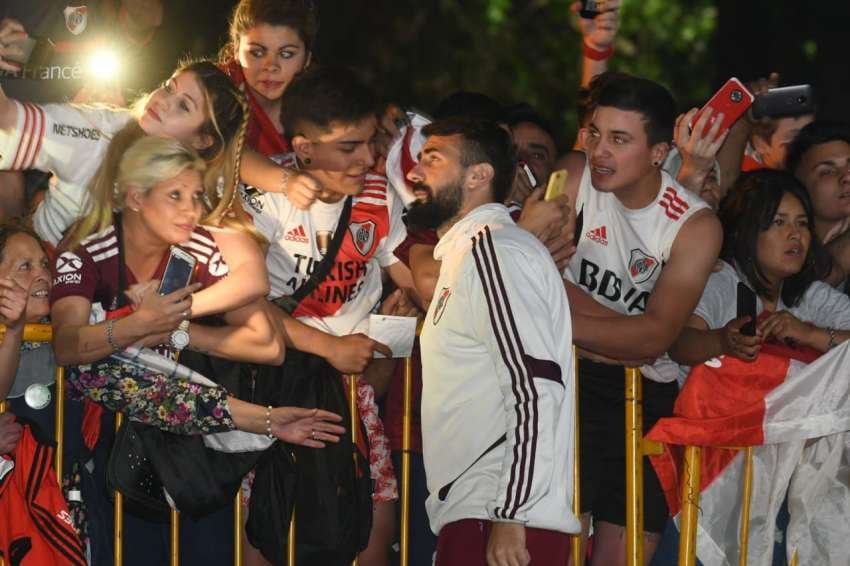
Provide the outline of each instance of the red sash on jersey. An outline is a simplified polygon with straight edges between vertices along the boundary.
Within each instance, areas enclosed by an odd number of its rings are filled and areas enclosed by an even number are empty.
[[[348,226],[336,228],[347,230],[337,255],[335,262],[325,279],[311,295],[303,299],[293,314],[296,317],[324,318],[335,315],[345,304],[356,300],[362,288],[362,283],[367,273],[367,265],[378,249],[381,241],[389,235],[389,218],[386,203],[386,186],[379,183],[372,185],[368,180],[362,192],[355,197]],[[374,198],[376,202],[363,202]],[[377,204],[379,198],[383,204]]]
[[[0,551],[6,564],[73,566],[86,566],[84,547],[74,528],[68,508],[57,481],[53,462],[54,448],[50,445],[37,442],[28,425],[24,427],[22,436],[12,453],[3,457],[14,461],[16,467],[0,481],[0,517],[4,518],[0,523]]]
[[[246,142],[250,147],[266,156],[287,153],[291,150],[287,141],[278,131],[266,113],[260,106],[247,84],[241,67],[238,62],[234,60],[223,66],[222,70],[229,76],[234,84],[242,90],[251,106],[251,114],[246,135]]]

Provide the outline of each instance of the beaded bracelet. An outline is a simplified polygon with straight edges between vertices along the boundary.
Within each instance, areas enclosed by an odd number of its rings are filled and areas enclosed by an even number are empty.
[[[121,350],[121,346],[115,341],[114,330],[114,326],[117,319],[108,319],[106,326],[106,333],[107,341],[110,347],[115,351]]]
[[[826,328],[829,337],[829,341],[827,347],[828,350],[830,350],[837,346],[837,343],[834,329],[830,328]]]
[[[265,419],[266,425],[266,436],[270,439],[274,440],[275,438],[272,432],[271,423],[271,415],[272,407],[270,404],[266,409],[266,415]]]

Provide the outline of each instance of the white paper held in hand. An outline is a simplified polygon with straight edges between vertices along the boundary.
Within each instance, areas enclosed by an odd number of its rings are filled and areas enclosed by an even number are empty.
[[[388,346],[392,350],[394,358],[410,357],[415,337],[417,321],[417,317],[407,317],[372,314],[369,320],[369,337]],[[384,358],[385,356],[376,351],[373,356],[376,358]]]

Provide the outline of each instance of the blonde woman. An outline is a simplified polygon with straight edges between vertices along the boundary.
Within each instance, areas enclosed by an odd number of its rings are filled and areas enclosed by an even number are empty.
[[[198,316],[245,304],[269,291],[262,253],[254,240],[262,241],[246,221],[239,205],[233,198],[240,170],[246,181],[270,191],[286,191],[301,207],[309,206],[319,186],[309,175],[290,173],[258,154],[242,150],[249,111],[245,100],[226,75],[211,62],[202,61],[180,66],[164,85],[141,100],[133,109],[67,104],[39,105],[14,101],[0,92],[0,170],[42,169],[52,171],[57,179],[35,211],[32,223],[42,240],[56,246],[70,227],[91,208],[90,186],[95,173],[104,161],[114,166],[131,143],[146,134],[173,138],[196,150],[206,162],[201,216],[205,225],[223,229],[218,242],[231,270],[231,276],[217,286],[195,296],[193,315]]]
[[[284,347],[280,331],[266,314],[264,298],[224,313],[222,326],[186,325],[192,304],[192,293],[225,277],[229,271],[217,246],[217,234],[198,225],[202,209],[204,161],[177,140],[145,136],[132,144],[116,165],[106,161],[100,169],[97,186],[114,186],[114,191],[94,195],[92,209],[80,226],[92,226],[90,232],[78,231],[57,257],[51,300],[56,358],[60,365],[87,365],[132,345],[150,346],[167,355],[177,351],[171,336],[180,325],[188,335],[187,347],[232,360],[275,364],[283,361]],[[330,413],[283,407],[271,409],[240,401],[221,389],[169,379],[152,382],[149,389],[120,377],[71,372],[73,385],[108,408],[137,412],[140,420],[172,429],[200,433],[235,429],[266,434],[291,442],[319,447],[326,441],[335,441],[342,428],[332,424],[340,418]],[[169,294],[159,295],[156,290],[172,246],[180,244],[199,261],[194,284]],[[130,315],[89,324],[91,315],[116,310],[125,299],[127,289],[135,299]],[[168,407],[164,416],[160,405],[148,403],[145,395],[165,393]],[[172,408],[184,418],[176,420],[170,412]],[[178,390],[185,402],[180,408]],[[196,405],[194,414],[186,407]]]

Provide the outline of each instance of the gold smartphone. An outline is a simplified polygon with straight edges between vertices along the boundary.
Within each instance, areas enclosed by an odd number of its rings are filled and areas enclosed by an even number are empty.
[[[544,198],[547,202],[555,199],[566,192],[566,188],[568,173],[566,169],[555,170],[550,176]]]

